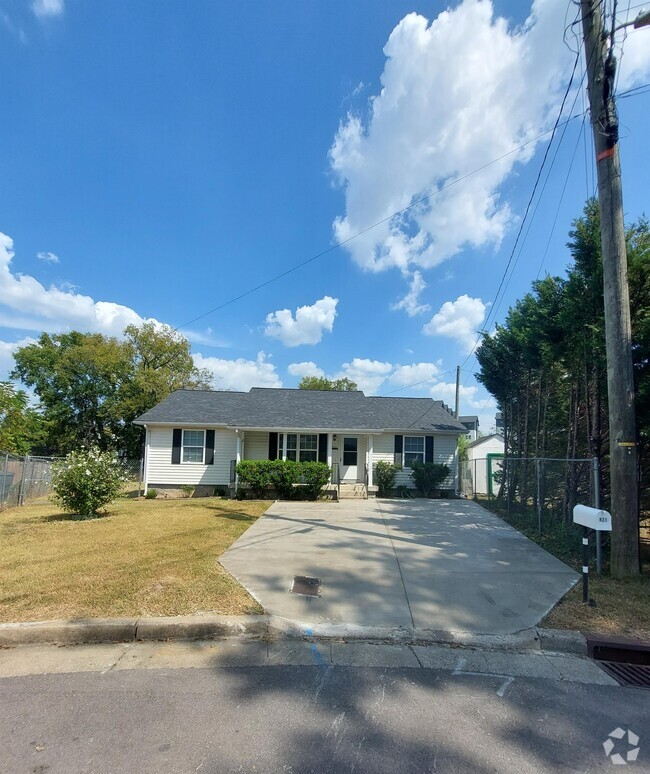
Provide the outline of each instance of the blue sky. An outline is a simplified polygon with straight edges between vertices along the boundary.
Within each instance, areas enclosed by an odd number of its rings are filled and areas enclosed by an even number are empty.
[[[81,0],[0,0],[0,154],[0,369],[5,379],[14,348],[46,331],[95,330],[117,336],[127,323],[151,318],[180,328],[190,338],[197,363],[214,371],[216,387],[295,386],[303,373],[351,376],[368,394],[428,395],[453,403],[455,365],[463,363],[461,412],[480,413],[482,430],[494,424],[494,406],[473,376],[477,361],[469,356],[478,328],[492,327],[541,272],[562,273],[568,261],[567,232],[593,188],[592,140],[579,116],[557,133],[546,168],[550,172],[501,297],[493,305],[548,139],[568,82],[577,41],[570,26],[577,12],[570,0],[538,0],[533,4],[469,0],[454,4],[364,0],[299,2],[85,2]],[[647,210],[647,118],[650,95],[619,100],[626,216],[630,221]],[[650,30],[638,30],[624,41],[618,93],[650,81]],[[565,117],[583,112],[582,62],[565,106]],[[231,299],[351,237],[308,265],[230,304]],[[637,13],[619,2],[619,22]],[[426,196],[426,201],[400,216],[390,216]]]

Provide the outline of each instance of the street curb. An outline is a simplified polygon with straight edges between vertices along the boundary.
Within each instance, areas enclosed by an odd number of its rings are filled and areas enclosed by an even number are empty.
[[[530,651],[561,652],[587,656],[586,638],[579,632],[532,627],[508,634],[484,634],[461,631],[400,627],[369,627],[341,624],[312,624],[270,615],[269,620],[269,637],[303,639],[310,641],[324,641],[331,640],[377,642],[407,645],[429,645],[438,644],[458,647],[518,652]]]
[[[473,648],[516,652],[539,651],[587,655],[586,638],[579,632],[532,627],[513,633],[500,635],[404,627],[370,627],[347,624],[315,624],[269,615],[233,616],[194,615],[190,616],[111,619],[88,619],[0,624],[0,647],[34,644],[69,645],[91,643],[242,638],[255,639],[296,639],[310,641],[332,641],[378,643],[408,645],[443,645],[462,648]]]
[[[190,616],[114,619],[88,619],[0,624],[0,647],[31,644],[46,644],[69,645],[73,644],[173,640],[222,639],[233,637],[261,638],[267,635],[268,623],[266,616],[207,616],[194,615]]]

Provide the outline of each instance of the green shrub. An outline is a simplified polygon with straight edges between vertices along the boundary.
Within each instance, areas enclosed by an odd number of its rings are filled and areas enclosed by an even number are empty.
[[[381,498],[387,496],[394,487],[395,483],[395,478],[398,471],[401,470],[401,466],[389,462],[381,459],[376,465],[375,470],[375,479],[378,489],[378,493]]]
[[[422,463],[414,462],[412,465],[412,471],[411,475],[417,488],[424,497],[433,497],[443,481],[447,478],[450,472],[449,467],[443,464],[431,463]]]
[[[294,485],[299,482],[301,475],[301,464],[293,461],[276,459],[268,462],[269,468],[269,477],[270,483],[275,489],[279,497],[285,499],[294,499],[297,495],[297,489]]]
[[[152,488],[148,489],[145,495],[146,500],[147,499],[155,499],[157,496],[157,491],[155,488]]]
[[[185,496],[185,497],[189,498],[193,495],[195,490],[195,486],[190,484],[185,484],[180,486],[181,493],[182,492]]]
[[[239,482],[248,485],[251,489],[254,497],[258,499],[263,498],[267,487],[271,484],[271,471],[270,467],[271,461],[267,461],[243,460],[237,464],[236,470]],[[240,490],[238,487],[238,495]]]
[[[286,460],[244,460],[237,464],[237,473],[239,482],[249,486],[254,497],[259,499],[267,496],[269,487],[273,487],[281,498],[292,499],[298,497],[301,493],[311,499],[315,499],[320,495],[323,485],[327,483],[330,477],[330,469],[325,463],[315,462],[297,462]],[[303,484],[299,487],[294,485]]]
[[[106,505],[117,497],[126,478],[117,455],[111,452],[102,452],[96,446],[86,450],[80,450],[69,453],[64,460],[53,463],[52,484],[55,493],[54,499],[65,511],[75,514],[82,518],[89,518],[95,516],[100,508]]]
[[[226,496],[227,492],[226,487],[220,486],[216,486],[218,487],[215,487],[213,492],[213,496],[218,497],[222,497]]]
[[[317,499],[322,493],[322,488],[329,480],[331,472],[327,464],[320,462],[303,462],[301,463],[293,463],[298,465],[300,469],[300,481],[304,484],[303,491],[309,499]]]

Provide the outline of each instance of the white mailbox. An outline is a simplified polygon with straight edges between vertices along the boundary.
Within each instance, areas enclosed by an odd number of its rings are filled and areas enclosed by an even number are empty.
[[[596,530],[603,531],[612,531],[611,517],[610,513],[606,511],[582,505],[576,505],[573,510],[573,519],[574,523]]]

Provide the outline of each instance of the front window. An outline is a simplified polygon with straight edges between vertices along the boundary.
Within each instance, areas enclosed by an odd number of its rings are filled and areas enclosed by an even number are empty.
[[[279,435],[279,445],[278,452],[280,458],[293,461],[317,461],[318,453],[318,434],[304,434],[288,433]]]
[[[424,437],[414,437],[404,436],[404,467],[411,468],[413,463],[424,463]]]
[[[204,459],[204,430],[183,430],[182,455],[182,461],[189,463],[203,463]]]

